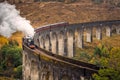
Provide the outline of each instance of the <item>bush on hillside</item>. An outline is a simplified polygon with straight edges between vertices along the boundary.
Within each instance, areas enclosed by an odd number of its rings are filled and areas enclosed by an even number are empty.
[[[0,74],[6,75],[9,76],[13,76],[14,74],[12,73],[14,73],[13,69],[21,65],[22,63],[22,54],[21,53],[22,49],[19,47],[17,42],[15,41],[9,41],[8,44],[3,45],[0,50]]]
[[[102,66],[102,67],[98,72],[98,74],[94,74],[93,77],[95,80],[120,80],[120,61],[119,63],[120,59],[120,48],[112,48],[109,53],[109,57],[107,58],[101,58],[100,62]]]

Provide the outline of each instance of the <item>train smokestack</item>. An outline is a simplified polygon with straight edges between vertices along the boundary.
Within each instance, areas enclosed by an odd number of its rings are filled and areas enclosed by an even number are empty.
[[[2,2],[4,3],[0,3],[0,35],[4,36],[8,38],[13,34],[11,33],[17,32],[15,31],[19,31],[23,32],[24,36],[29,36],[33,37],[34,35],[34,28],[32,28],[31,24],[30,26],[30,21],[26,20],[26,19],[21,17],[20,14],[20,13],[15,7],[15,5],[8,4],[7,2]]]

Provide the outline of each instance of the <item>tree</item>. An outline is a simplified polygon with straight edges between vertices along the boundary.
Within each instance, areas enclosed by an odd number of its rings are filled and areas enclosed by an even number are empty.
[[[95,80],[120,80],[120,48],[112,48],[109,54],[109,57],[107,58],[101,58],[100,62],[101,62],[102,67],[98,72],[98,74],[94,74],[93,77]]]
[[[22,49],[19,47],[17,42],[15,41],[9,41],[8,44],[3,45],[0,50],[0,57],[1,55],[0,60],[1,60],[0,63],[0,73],[3,74],[10,75],[14,73],[13,69],[21,65],[22,63],[22,57],[21,53]]]

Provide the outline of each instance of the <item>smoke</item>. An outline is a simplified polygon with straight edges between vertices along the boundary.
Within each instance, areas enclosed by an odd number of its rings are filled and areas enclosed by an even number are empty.
[[[11,5],[6,2],[2,2],[4,3],[0,3],[0,35],[4,36],[8,38],[13,34],[11,33],[13,33],[17,31],[19,31],[23,32],[25,36],[32,36],[30,37],[34,36],[34,28],[32,28],[31,24],[30,26],[30,21],[26,20],[26,19],[21,17],[20,14],[20,13],[17,9],[16,11],[15,5]]]

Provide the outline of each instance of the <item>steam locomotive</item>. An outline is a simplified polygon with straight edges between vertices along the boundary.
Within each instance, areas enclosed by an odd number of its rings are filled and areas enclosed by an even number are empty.
[[[35,49],[35,45],[34,42],[33,37],[27,36],[23,38],[24,43],[30,48],[33,49]]]
[[[36,33],[43,32],[44,30],[48,30],[53,29],[59,27],[64,27],[69,25],[69,23],[67,22],[58,22],[60,23],[56,23],[48,25],[42,26],[38,28],[35,29],[35,33],[38,34]],[[27,36],[23,38],[24,43],[29,47],[29,48],[34,49],[38,47],[37,44],[40,44],[37,42],[40,42],[36,40],[38,40],[37,37],[34,37],[34,40],[33,37]],[[34,41],[35,39],[35,43]]]

